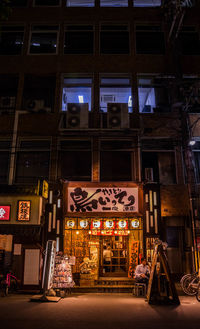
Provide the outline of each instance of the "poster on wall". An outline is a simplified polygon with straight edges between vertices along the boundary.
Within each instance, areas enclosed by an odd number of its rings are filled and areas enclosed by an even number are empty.
[[[111,187],[98,187],[94,188],[86,187],[73,187],[68,189],[68,212],[129,212],[138,212],[138,188]]]

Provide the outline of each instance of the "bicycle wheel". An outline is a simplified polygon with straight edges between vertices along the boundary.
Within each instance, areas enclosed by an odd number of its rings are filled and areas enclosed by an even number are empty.
[[[198,284],[198,277],[193,275],[189,275],[185,276],[184,280],[183,280],[181,285],[183,290],[185,294],[192,296],[196,294],[196,288],[192,285]]]
[[[200,283],[199,281],[196,293],[196,298],[199,303],[200,301]]]

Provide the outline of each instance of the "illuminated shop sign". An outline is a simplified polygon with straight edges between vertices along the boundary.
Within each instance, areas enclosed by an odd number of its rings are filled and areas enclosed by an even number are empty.
[[[109,187],[91,188],[87,187],[81,188],[83,187],[77,187],[75,188],[68,188],[68,212],[129,212],[138,212],[138,188]]]
[[[80,226],[80,228],[86,229],[84,228],[89,228],[89,224],[88,220],[87,220],[83,219],[85,220],[80,220],[79,224]]]
[[[8,221],[10,220],[10,210],[11,206],[8,206],[0,205],[0,220],[3,221],[5,220]]]
[[[133,219],[135,220],[131,220],[131,228],[136,229],[134,228],[139,228],[140,224],[140,223],[139,219]]]
[[[115,222],[112,220],[108,220],[104,221],[104,227],[107,229],[114,229],[115,225]]]
[[[20,221],[29,221],[30,219],[31,202],[32,201],[18,201],[18,209],[17,220]]]
[[[66,227],[69,229],[73,229],[75,226],[75,220],[70,220],[72,219],[66,221]]]
[[[92,220],[91,225],[91,229],[100,229],[101,227],[101,223],[103,223],[99,220]]]

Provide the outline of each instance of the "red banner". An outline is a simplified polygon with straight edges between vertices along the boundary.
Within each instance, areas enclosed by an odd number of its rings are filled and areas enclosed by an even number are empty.
[[[10,210],[11,206],[0,206],[0,220],[4,220],[9,221],[10,219]]]

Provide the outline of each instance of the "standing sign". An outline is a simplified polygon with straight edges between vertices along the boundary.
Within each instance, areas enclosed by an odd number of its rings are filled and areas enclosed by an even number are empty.
[[[74,188],[68,188],[68,212],[138,212],[138,188],[110,187],[105,187],[95,188],[85,187],[83,188],[79,187]]]

